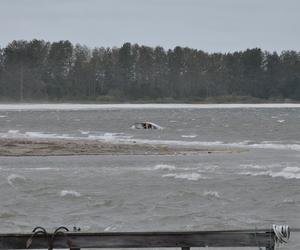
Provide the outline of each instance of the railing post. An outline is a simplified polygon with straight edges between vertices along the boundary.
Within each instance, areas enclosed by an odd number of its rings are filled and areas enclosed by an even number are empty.
[[[181,250],[190,250],[190,247],[182,247]]]

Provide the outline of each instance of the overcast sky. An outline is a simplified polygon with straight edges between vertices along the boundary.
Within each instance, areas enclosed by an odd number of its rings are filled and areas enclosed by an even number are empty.
[[[172,48],[178,45],[200,49],[211,52],[224,52],[256,47],[271,51],[279,51],[292,49],[300,51],[300,0],[0,0],[0,46],[4,47],[9,42],[15,39],[23,39],[30,40],[34,38],[43,39],[48,41],[69,40],[74,43],[81,43],[91,47],[110,46],[120,46],[125,42],[135,43],[152,46],[160,45],[166,48]]]

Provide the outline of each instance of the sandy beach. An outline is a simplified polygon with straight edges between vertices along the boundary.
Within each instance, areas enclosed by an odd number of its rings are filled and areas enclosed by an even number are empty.
[[[0,138],[0,156],[48,156],[71,155],[116,155],[120,154],[125,155],[173,155],[184,154],[182,155],[191,154],[216,153],[220,152],[229,153],[241,152],[241,149],[226,148],[222,147],[218,148],[214,147],[191,147],[181,146],[149,144],[127,143],[106,142],[95,140],[88,140],[78,139],[74,140],[60,139],[30,139]]]

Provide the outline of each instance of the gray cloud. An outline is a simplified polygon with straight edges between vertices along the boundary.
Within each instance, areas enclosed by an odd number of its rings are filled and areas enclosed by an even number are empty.
[[[0,0],[0,45],[4,46],[9,42],[15,39],[31,39],[36,38],[53,41],[69,39],[74,43],[81,43],[92,47],[97,46],[121,46],[125,41],[153,46],[160,45],[166,48],[172,48],[177,45],[191,47],[213,52],[238,50],[255,47],[259,47],[271,51],[279,51],[289,49],[300,50],[300,30],[297,26],[300,21],[299,11],[300,7],[300,1],[296,0],[173,0],[36,0]]]

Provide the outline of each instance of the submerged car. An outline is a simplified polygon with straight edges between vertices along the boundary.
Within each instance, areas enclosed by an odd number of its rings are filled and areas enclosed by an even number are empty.
[[[136,124],[132,125],[132,128],[137,129],[161,129],[163,128],[158,125],[154,123],[150,122],[140,122],[138,123],[134,123]]]

